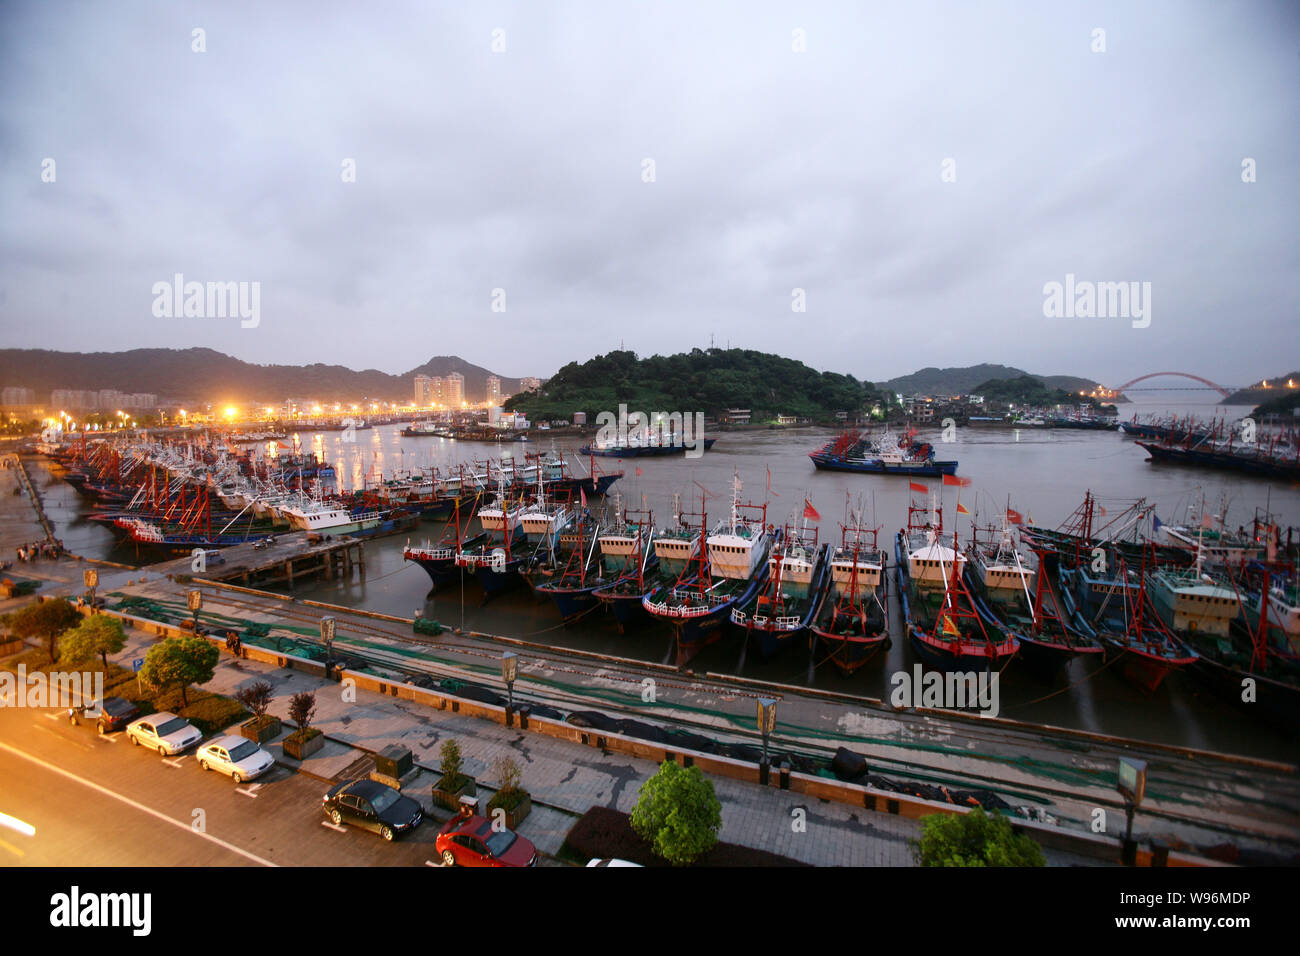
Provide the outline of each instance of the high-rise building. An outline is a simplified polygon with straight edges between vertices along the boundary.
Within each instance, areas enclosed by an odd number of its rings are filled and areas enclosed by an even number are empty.
[[[464,377],[459,373],[452,372],[443,381],[443,391],[444,399],[442,403],[452,408],[459,408],[465,399],[464,390]]]
[[[34,405],[36,401],[34,392],[31,388],[15,387],[6,387],[0,394],[0,404],[7,406]]]
[[[501,380],[497,375],[492,375],[487,378],[487,403],[489,407],[494,407],[500,405],[502,398]]]
[[[532,391],[539,390],[542,383],[540,379],[535,377],[524,377],[520,379],[520,387],[521,391]]]
[[[413,402],[417,407],[430,405],[431,403],[428,397],[429,391],[430,377],[421,374],[414,377],[414,389]]]

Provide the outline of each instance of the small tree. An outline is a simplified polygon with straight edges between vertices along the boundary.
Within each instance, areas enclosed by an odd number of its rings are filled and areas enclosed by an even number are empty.
[[[512,810],[522,801],[524,794],[520,786],[522,773],[519,764],[510,756],[504,755],[494,760],[492,769],[500,784],[498,791],[489,802],[490,808],[501,807],[507,810]]]
[[[314,716],[316,707],[316,696],[314,692],[305,691],[293,694],[290,699],[289,710],[290,719],[297,724],[299,736],[303,736],[309,727]]]
[[[440,747],[440,758],[442,778],[439,787],[449,792],[454,792],[460,789],[458,783],[461,776],[462,756],[458,743],[453,739],[448,739]]]
[[[98,653],[104,667],[107,672],[107,653],[119,653],[125,646],[125,633],[120,620],[105,614],[94,614],[85,618],[75,627],[64,634],[61,644],[61,661],[76,664],[90,659]]]
[[[965,814],[934,814],[921,817],[922,836],[913,846],[918,865],[930,867],[982,867],[1045,866],[1045,861],[1040,847],[1028,835],[1015,835],[1007,818],[999,814],[987,814],[978,807]]]
[[[665,761],[656,774],[641,787],[636,805],[631,815],[631,825],[638,835],[650,843],[654,852],[674,865],[688,865],[714,846],[721,823],[721,808],[712,783],[697,767],[684,768],[671,761]]]
[[[247,687],[239,690],[234,694],[235,699],[254,714],[255,722],[260,728],[273,696],[273,688],[267,681],[257,681]]]
[[[59,636],[81,620],[81,616],[73,605],[64,598],[36,602],[26,606],[8,616],[7,622],[14,635],[24,639],[43,639],[51,664],[57,660],[56,643]]]
[[[183,708],[188,706],[186,690],[190,684],[203,684],[212,679],[219,656],[218,648],[200,637],[167,638],[149,649],[139,673],[140,683],[155,690],[161,690],[175,685],[179,686]]]

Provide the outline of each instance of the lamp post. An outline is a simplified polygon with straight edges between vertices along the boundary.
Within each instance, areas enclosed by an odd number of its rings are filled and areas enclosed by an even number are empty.
[[[501,668],[502,680],[506,684],[508,695],[508,701],[506,713],[506,726],[513,726],[513,685],[517,677],[517,655],[509,650],[502,653]]]
[[[192,613],[192,621],[194,630],[197,635],[198,632],[199,613],[202,608],[202,603],[203,599],[202,592],[198,589],[191,589],[187,591],[187,607]]]
[[[1137,845],[1132,838],[1132,829],[1135,812],[1142,802],[1144,796],[1147,765],[1146,761],[1127,757],[1119,757],[1118,778],[1116,788],[1125,801],[1126,817],[1126,831],[1122,847],[1121,862],[1127,866],[1135,866]]]
[[[325,669],[327,677],[331,674],[332,662],[332,649],[335,633],[335,617],[329,616],[320,618],[320,629],[321,641],[325,648]]]
[[[767,698],[760,698],[757,702],[757,718],[758,728],[762,736],[762,757],[759,769],[759,781],[761,785],[767,785],[769,781],[770,765],[768,754],[768,746],[769,736],[775,727],[776,700]]]

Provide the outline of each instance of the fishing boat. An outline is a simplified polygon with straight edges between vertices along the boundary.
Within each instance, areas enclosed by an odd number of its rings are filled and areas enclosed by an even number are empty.
[[[931,496],[929,520],[922,524],[915,518],[925,510],[909,504],[909,528],[896,536],[895,548],[900,599],[909,638],[914,651],[927,664],[949,672],[999,672],[1019,650],[1019,641],[996,625],[986,622],[980,615],[964,582],[965,557],[958,548],[955,530],[950,547],[942,543],[942,517]]]
[[[743,634],[746,641],[757,640],[764,658],[769,658],[784,646],[790,646],[801,638],[819,608],[825,592],[823,585],[828,569],[824,545],[819,544],[817,527],[807,528],[806,518],[803,527],[787,525],[773,545],[768,560],[767,580],[749,599],[732,606],[729,619]]]
[[[694,560],[701,541],[699,530],[691,521],[692,515],[680,509],[680,496],[675,494],[672,519],[667,528],[657,529],[648,511],[645,519],[639,521],[635,537],[630,540],[625,533],[616,528],[611,531],[611,547],[628,553],[628,569],[611,584],[595,589],[594,596],[613,611],[620,632],[624,632],[628,626],[649,618],[643,600],[653,592],[678,582]],[[702,525],[705,517],[702,513],[698,516]]]
[[[1205,570],[1202,551],[1194,568],[1156,568],[1146,578],[1152,603],[1165,625],[1198,655],[1191,672],[1222,696],[1280,721],[1289,730],[1294,729],[1295,718],[1300,715],[1300,667],[1294,654],[1268,646],[1266,618],[1253,628],[1239,626],[1244,602],[1237,584],[1223,575]]]
[[[810,626],[810,649],[815,662],[819,646],[825,647],[829,659],[843,675],[848,676],[870,661],[882,650],[890,646],[887,588],[886,554],[877,544],[878,529],[864,529],[856,519],[852,526],[841,523],[842,539],[840,546],[830,548],[826,559],[829,572],[823,583],[825,591],[820,607]]]
[[[580,455],[618,458],[681,455],[692,448],[698,448],[701,441],[704,452],[710,450],[717,438],[696,438],[688,447],[682,440],[671,435],[661,438],[656,431],[642,435],[632,430],[623,441],[612,441],[597,439],[579,449]]]
[[[1197,560],[1211,567],[1239,569],[1262,556],[1263,547],[1243,530],[1232,532],[1225,525],[1226,501],[1216,524],[1212,515],[1206,513],[1202,502],[1198,511],[1189,507],[1190,522],[1180,525],[1160,522],[1157,517],[1152,523],[1162,542],[1185,552],[1189,561]]]
[[[527,556],[527,551],[518,547],[522,537],[519,528],[525,505],[506,497],[505,483],[501,480],[495,501],[479,508],[478,515],[481,527],[489,536],[487,540],[473,546],[465,545],[457,553],[456,564],[474,576],[482,589],[484,603],[497,594],[520,581],[519,571]]]
[[[468,538],[462,538],[461,510],[458,504],[454,512],[454,520],[446,526],[440,539],[436,544],[425,543],[423,547],[412,548],[408,541],[403,553],[404,560],[416,562],[425,570],[431,581],[432,592],[456,579],[461,573],[456,560],[462,550],[473,551],[479,548],[491,538],[486,530]],[[468,528],[474,509],[470,507],[463,527]]]
[[[587,523],[580,521],[576,523],[576,537],[568,554],[564,568],[558,575],[537,585],[535,589],[539,596],[550,597],[555,603],[566,625],[597,605],[599,600],[593,595],[596,589],[612,582],[602,572],[601,563],[597,555],[599,536],[586,531]]]
[[[980,542],[974,536],[967,552],[966,574],[976,608],[987,622],[1013,635],[1020,643],[1020,656],[1028,667],[1047,679],[1055,679],[1076,656],[1102,660],[1105,650],[1096,636],[1086,635],[1067,625],[1042,564],[1042,552],[1029,549],[1015,539],[1010,520],[1005,521],[995,540]],[[1017,515],[1008,507],[1007,516]]]
[[[733,491],[730,515],[705,536],[703,522],[700,531],[702,540],[694,562],[673,585],[658,587],[643,599],[643,606],[652,615],[667,621],[674,627],[677,666],[685,666],[706,645],[720,639],[722,623],[734,605],[746,602],[763,583],[768,572],[767,555],[774,536],[766,524],[766,505],[739,504],[741,482],[737,471],[733,476]]]
[[[1082,563],[1074,568],[1061,568],[1062,598],[1071,620],[1082,633],[1098,638],[1106,646],[1108,658],[1117,659],[1120,671],[1129,681],[1148,694],[1154,693],[1171,671],[1188,667],[1196,661],[1197,655],[1166,627],[1152,606],[1146,590],[1145,567],[1133,570],[1122,556],[1112,552],[1088,564]]]
[[[954,475],[959,462],[936,460],[933,446],[927,443],[914,442],[911,435],[898,438],[887,427],[877,437],[851,431],[843,434],[809,456],[817,469],[891,475],[924,476]]]

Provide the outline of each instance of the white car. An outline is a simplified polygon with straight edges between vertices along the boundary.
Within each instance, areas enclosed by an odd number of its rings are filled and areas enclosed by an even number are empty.
[[[164,755],[178,754],[201,740],[202,734],[185,720],[169,712],[161,712],[138,719],[127,726],[126,733],[135,745],[149,747]]]
[[[259,777],[274,765],[273,757],[256,743],[240,736],[226,735],[215,739],[201,746],[195,755],[202,770],[215,770],[230,775],[236,784]]]

